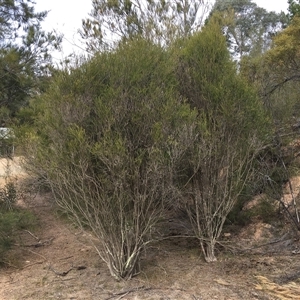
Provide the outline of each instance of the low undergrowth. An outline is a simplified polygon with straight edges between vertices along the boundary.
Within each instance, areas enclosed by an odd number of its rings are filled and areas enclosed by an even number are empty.
[[[10,260],[12,259],[9,254],[9,250],[13,247],[20,231],[30,229],[34,227],[36,223],[36,219],[34,215],[29,211],[22,209],[16,205],[18,199],[20,194],[17,187],[15,183],[10,181],[7,181],[3,188],[0,189],[0,266],[7,265],[11,265]],[[12,258],[15,260],[16,258]]]

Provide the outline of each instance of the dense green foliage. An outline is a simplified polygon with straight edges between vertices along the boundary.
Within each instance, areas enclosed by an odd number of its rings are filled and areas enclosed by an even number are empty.
[[[189,103],[198,110],[198,119],[194,141],[189,148],[189,152],[183,163],[185,165],[187,180],[180,189],[184,195],[184,200],[196,235],[199,239],[206,261],[215,261],[214,246],[219,237],[226,218],[244,187],[249,180],[253,171],[253,163],[257,154],[266,141],[268,124],[268,118],[263,110],[263,106],[255,92],[236,72],[235,65],[231,60],[226,44],[226,40],[221,31],[218,18],[212,18],[205,28],[199,33],[191,37],[187,42],[179,59],[178,75],[181,89],[181,94],[185,96]]]
[[[250,83],[255,85],[266,110],[273,124],[272,134],[273,138],[272,141],[259,156],[257,162],[259,170],[254,189],[257,193],[262,192],[267,194],[270,198],[277,202],[282,199],[282,185],[289,181],[299,167],[297,160],[297,148],[294,141],[298,139],[299,131],[299,77],[299,33],[300,25],[299,18],[296,14],[290,21],[287,27],[280,32],[273,38],[271,48],[262,55],[255,57],[244,57],[241,63],[241,72]]]
[[[0,208],[0,266],[5,264],[10,265],[10,260],[18,261],[21,258],[19,257],[12,258],[10,254],[9,255],[9,250],[13,247],[15,243],[18,239],[18,233],[22,230],[26,229],[32,230],[36,225],[37,221],[35,216],[31,212],[19,209],[15,209],[7,211]]]
[[[165,49],[146,39],[139,38],[121,43],[114,51],[101,53],[73,69],[61,71],[53,81],[47,92],[36,98],[32,107],[36,114],[36,120],[31,132],[26,136],[31,168],[45,179],[51,188],[58,202],[82,228],[90,228],[104,248],[98,248],[99,254],[107,264],[112,275],[118,279],[129,278],[138,271],[138,263],[141,252],[150,241],[157,221],[164,216],[165,207],[174,208],[180,205],[186,207],[207,261],[215,260],[214,247],[222,229],[226,217],[249,176],[253,158],[264,140],[266,123],[260,102],[252,89],[237,75],[218,22],[212,19],[201,33],[195,34],[182,46]],[[204,225],[201,229],[196,225],[200,222]]]
[[[200,31],[202,1],[143,1],[121,1],[106,1],[94,0],[91,18],[83,22],[82,36],[87,39],[87,48],[94,53],[90,58],[55,72],[43,90],[40,84],[45,78],[48,59],[48,46],[56,43],[55,37],[40,32],[40,23],[46,14],[36,14],[30,5],[20,6],[20,2],[5,1],[3,23],[1,30],[3,46],[0,50],[0,72],[1,114],[3,122],[17,115],[18,110],[31,99],[30,108],[18,115],[28,122],[22,128],[28,169],[39,176],[51,190],[57,202],[81,229],[93,231],[95,247],[115,279],[128,279],[139,272],[139,260],[142,252],[152,240],[159,220],[164,219],[166,210],[185,209],[207,262],[216,261],[215,248],[228,215],[243,193],[261,193],[271,186],[260,182],[262,177],[272,185],[272,191],[267,196],[280,198],[279,187],[289,178],[285,161],[281,154],[282,136],[298,113],[298,85],[294,84],[299,78],[299,22],[293,1],[289,1],[292,17],[288,27],[278,33],[287,24],[286,15],[266,12],[250,0],[217,1],[204,27]],[[18,25],[24,25],[21,47],[6,40],[9,32],[18,33]],[[2,207],[11,210],[10,199],[15,196],[8,185],[3,194]],[[106,37],[113,35],[119,35],[112,48],[106,46]],[[265,201],[259,209],[267,212],[271,202]],[[238,71],[231,57],[240,58]],[[10,220],[3,220],[3,226],[11,226]],[[279,184],[274,189],[273,181]]]
[[[101,255],[108,265],[112,275],[117,278],[130,278],[137,270],[137,261],[143,248],[151,238],[151,233],[156,222],[163,212],[164,207],[170,198],[171,190],[172,164],[177,155],[172,153],[172,149],[178,146],[178,136],[195,116],[184,102],[180,101],[175,88],[176,84],[168,54],[161,48],[143,40],[122,44],[115,52],[101,54],[70,72],[64,70],[53,82],[49,90],[36,101],[40,114],[36,122],[36,132],[28,142],[34,160],[32,164],[48,182],[61,206],[70,212],[75,220],[83,227],[89,227],[103,244],[105,250]]]
[[[288,8],[288,16],[291,21],[294,18],[292,17],[298,16],[299,18],[300,14],[300,4],[299,0],[288,0],[289,7]]]
[[[36,224],[36,219],[30,212],[16,208],[16,203],[19,197],[17,188],[13,182],[8,181],[0,191],[0,265],[5,264],[9,264],[8,257],[8,250],[11,249],[17,238],[18,231],[24,229],[28,229],[32,227]]]
[[[18,0],[14,1],[0,0],[0,100],[0,122],[2,126],[11,123],[13,117],[15,118],[20,108],[28,104],[30,97],[38,91],[40,91],[40,87],[44,77],[49,76],[49,72],[51,63],[51,50],[58,47],[61,40],[52,33],[45,33],[41,28],[41,23],[47,15],[47,12],[36,13],[33,6],[34,2],[30,0]]]
[[[274,119],[274,123],[278,124],[278,128],[284,128],[289,122],[289,127],[297,120],[299,112],[299,107],[297,94],[299,91],[299,83],[300,74],[298,65],[300,60],[299,44],[300,28],[300,18],[295,16],[288,26],[274,37],[272,46],[264,55],[253,58],[245,57],[241,63],[241,72],[250,82],[255,84],[261,97],[264,102],[267,109]]]

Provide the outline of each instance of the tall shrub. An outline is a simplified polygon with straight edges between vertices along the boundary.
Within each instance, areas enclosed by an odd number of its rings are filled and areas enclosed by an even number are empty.
[[[216,18],[213,18],[203,30],[189,39],[183,48],[179,57],[177,73],[182,95],[198,111],[198,118],[197,125],[193,134],[190,138],[192,142],[187,150],[184,162],[180,162],[186,167],[180,166],[178,173],[180,177],[178,183],[182,192],[184,205],[187,211],[196,236],[199,240],[205,259],[209,262],[216,260],[215,247],[222,230],[226,218],[251,174],[253,161],[263,142],[267,122],[260,102],[253,89],[244,82],[237,73],[235,66],[226,47],[226,42]]]
[[[187,105],[179,101],[174,88],[175,84],[167,53],[159,47],[142,40],[137,40],[132,42],[123,44],[114,52],[101,54],[71,71],[63,72],[53,83],[49,91],[40,97],[37,109],[39,115],[35,123],[35,129],[30,135],[29,141],[33,159],[31,163],[36,172],[40,173],[48,182],[58,203],[67,211],[80,226],[91,229],[99,241],[95,245],[100,256],[107,264],[112,275],[118,279],[123,278],[127,279],[138,272],[138,261],[142,250],[151,240],[151,234],[164,209],[165,201],[170,198],[171,188],[172,166],[171,149],[177,145],[176,141],[182,126],[187,126],[194,116]]]

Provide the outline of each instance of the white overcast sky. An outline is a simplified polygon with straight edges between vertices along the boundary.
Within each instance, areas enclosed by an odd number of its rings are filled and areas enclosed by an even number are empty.
[[[35,10],[37,12],[46,10],[49,11],[48,15],[42,26],[46,31],[50,31],[54,29],[58,32],[64,34],[63,51],[59,53],[55,53],[54,58],[59,61],[72,52],[79,53],[83,52],[78,46],[85,47],[79,41],[78,29],[81,28],[81,21],[88,16],[88,13],[92,10],[91,0],[36,0]],[[278,12],[282,11],[286,12],[288,7],[287,0],[253,0],[261,7],[263,7],[269,11],[274,11]]]

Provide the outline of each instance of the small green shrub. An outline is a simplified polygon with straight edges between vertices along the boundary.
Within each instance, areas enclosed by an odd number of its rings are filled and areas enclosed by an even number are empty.
[[[0,265],[5,263],[7,260],[8,251],[10,250],[14,243],[20,230],[31,229],[35,227],[36,223],[36,218],[31,212],[17,208],[16,203],[18,199],[19,194],[16,186],[14,182],[8,181],[4,186],[5,187],[0,188]]]
[[[15,184],[12,182],[7,182],[4,187],[0,189],[0,210],[12,210],[17,200],[17,190]]]
[[[247,226],[251,221],[251,215],[249,211],[244,211],[240,205],[238,204],[234,206],[230,213],[228,215],[225,224],[226,226],[230,225],[243,226]]]
[[[5,256],[7,252],[11,247],[13,242],[13,238],[12,236],[18,224],[18,218],[19,220],[18,213],[16,212],[10,211],[0,212],[0,261],[2,264],[5,260]]]
[[[0,156],[2,157],[6,157],[11,158],[13,156],[14,152],[14,143],[13,139],[6,139],[0,138]]]
[[[5,211],[0,210],[0,265],[3,265],[7,260],[8,251],[11,249],[14,243],[17,238],[18,232],[25,229],[32,229],[36,226],[37,222],[36,218],[31,212],[14,208],[13,210]]]
[[[260,202],[258,204],[252,211],[252,215],[261,218],[261,220],[265,223],[270,223],[278,218],[277,212],[276,207],[277,209],[277,206],[274,200],[267,198],[262,198]]]

